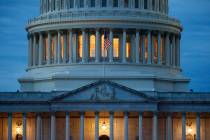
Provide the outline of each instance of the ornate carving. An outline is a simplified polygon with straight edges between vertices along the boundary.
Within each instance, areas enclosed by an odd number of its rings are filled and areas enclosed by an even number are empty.
[[[91,96],[90,100],[97,100],[101,101],[100,100],[104,101],[108,100],[107,101],[111,100],[115,100],[116,98],[115,94],[116,96],[115,88],[107,85],[105,84],[104,84],[96,87],[95,88]]]

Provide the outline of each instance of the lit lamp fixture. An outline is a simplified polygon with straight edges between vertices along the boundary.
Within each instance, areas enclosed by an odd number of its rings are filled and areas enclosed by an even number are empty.
[[[16,128],[16,134],[22,134],[22,130],[21,125],[22,127],[22,120],[21,122],[20,120],[16,122],[17,127]]]
[[[187,129],[187,133],[188,135],[192,135],[193,130],[192,127],[192,122],[188,122],[190,123],[186,123]]]
[[[105,121],[104,121],[102,125],[102,129],[104,132],[107,128]]]
[[[17,124],[16,129],[16,140],[22,140],[22,120],[21,122],[20,120],[16,122],[16,126]]]

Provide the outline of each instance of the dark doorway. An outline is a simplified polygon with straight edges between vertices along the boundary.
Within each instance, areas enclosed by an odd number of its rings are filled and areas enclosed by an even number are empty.
[[[106,135],[101,135],[99,138],[99,140],[109,140],[109,137]]]

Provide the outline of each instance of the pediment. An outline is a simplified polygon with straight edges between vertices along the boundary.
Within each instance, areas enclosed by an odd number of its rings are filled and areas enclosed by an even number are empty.
[[[65,93],[61,95],[57,96],[52,99],[52,101],[69,102],[78,102],[78,101],[82,102],[86,101],[93,102],[98,102],[102,101],[107,102],[117,102],[121,101],[128,102],[132,102],[137,101],[142,102],[149,101],[153,100],[153,98],[148,96],[145,94],[126,87],[110,81],[98,81],[98,82],[85,86],[73,91]]]

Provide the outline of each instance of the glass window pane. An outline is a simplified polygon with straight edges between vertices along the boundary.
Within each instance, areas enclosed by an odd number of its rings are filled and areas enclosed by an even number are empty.
[[[95,47],[96,43],[95,45],[96,39],[95,35],[91,35],[90,38],[90,50],[89,48],[90,51],[90,55],[89,53],[90,57],[90,58],[94,58],[95,56]]]
[[[81,58],[82,58],[82,50],[83,42],[83,38],[81,34],[80,34],[78,38],[78,57]]]
[[[103,57],[107,57],[107,51],[104,46],[104,34],[102,34],[101,39],[101,56]]]
[[[144,0],[144,9],[148,9],[148,2],[147,4],[148,0]]]
[[[124,0],[124,7],[127,8],[129,4],[129,1],[128,0]]]
[[[119,49],[120,51],[119,46],[119,38],[114,38],[113,41],[113,57],[115,58],[119,58]]]

